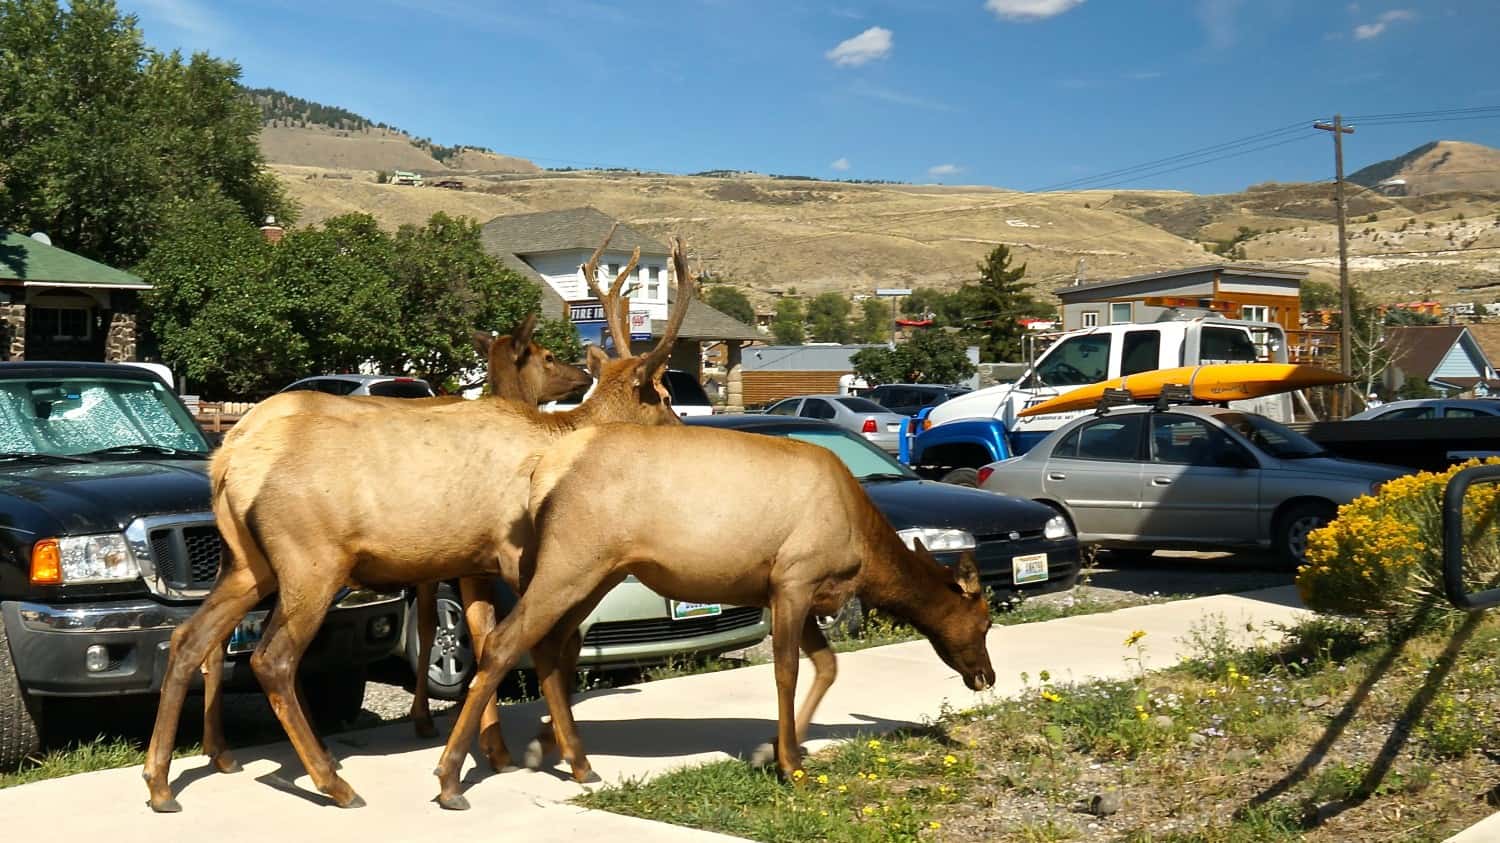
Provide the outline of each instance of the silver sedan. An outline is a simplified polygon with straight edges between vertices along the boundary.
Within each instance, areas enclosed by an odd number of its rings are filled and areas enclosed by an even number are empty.
[[[1386,466],[1333,458],[1307,438],[1262,416],[1221,407],[1178,406],[1162,411],[1131,405],[1076,420],[1058,429],[1022,456],[987,466],[979,471],[981,488],[1047,503],[1068,516],[1080,540],[1139,554],[1158,548],[1216,549],[1230,547],[1269,547],[1290,564],[1300,564],[1305,556],[1307,533],[1333,519],[1338,506],[1368,493],[1406,471]]]
[[[827,421],[854,432],[885,451],[894,454],[898,452],[900,426],[905,417],[865,398],[833,394],[817,394],[786,398],[768,407],[764,412],[769,415],[796,416]]]

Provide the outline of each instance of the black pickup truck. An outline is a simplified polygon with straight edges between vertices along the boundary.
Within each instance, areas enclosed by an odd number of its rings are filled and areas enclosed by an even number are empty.
[[[0,363],[0,770],[13,768],[41,746],[48,698],[158,693],[173,628],[194,612],[213,584],[220,566],[220,539],[211,514],[207,462],[210,445],[182,402],[152,371],[120,363]],[[364,693],[364,666],[390,655],[403,639],[403,595],[342,591],[305,660],[309,710],[325,723],[353,718]],[[275,595],[243,621],[228,643],[225,686],[231,690],[257,686],[247,661]]]

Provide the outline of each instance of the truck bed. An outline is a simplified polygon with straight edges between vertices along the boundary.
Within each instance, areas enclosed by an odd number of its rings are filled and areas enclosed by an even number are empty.
[[[1454,418],[1386,421],[1378,420],[1306,422],[1289,425],[1331,452],[1342,457],[1438,472],[1452,464],[1473,457],[1500,456],[1500,417],[1485,418]]]

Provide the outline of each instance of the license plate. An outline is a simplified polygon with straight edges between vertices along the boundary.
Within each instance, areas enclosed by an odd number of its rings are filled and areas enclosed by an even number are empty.
[[[697,603],[676,601],[670,601],[672,620],[682,620],[703,617],[717,616],[722,613],[722,605],[717,603]]]
[[[227,648],[227,653],[231,655],[242,654],[252,652],[262,637],[268,613],[264,612],[254,612],[247,616],[235,629],[231,635]]]
[[[1013,557],[1012,561],[1013,575],[1013,583],[1018,585],[1046,581],[1048,577],[1048,562],[1046,553],[1039,553]]]
[[[887,423],[887,431],[891,433],[895,433],[899,432],[900,423]]]

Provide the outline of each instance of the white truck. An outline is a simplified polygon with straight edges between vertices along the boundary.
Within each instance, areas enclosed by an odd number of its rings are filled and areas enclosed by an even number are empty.
[[[1022,453],[1083,411],[1018,418],[1019,410],[1076,388],[1139,372],[1201,364],[1287,361],[1285,330],[1277,323],[1247,321],[1212,315],[1148,323],[1118,324],[1084,329],[1059,335],[1015,383],[994,386],[952,399],[914,417],[902,442],[902,460],[926,476],[964,485],[976,485],[978,467]],[[1239,407],[1284,422],[1293,420],[1292,395],[1283,394],[1235,403]]]

